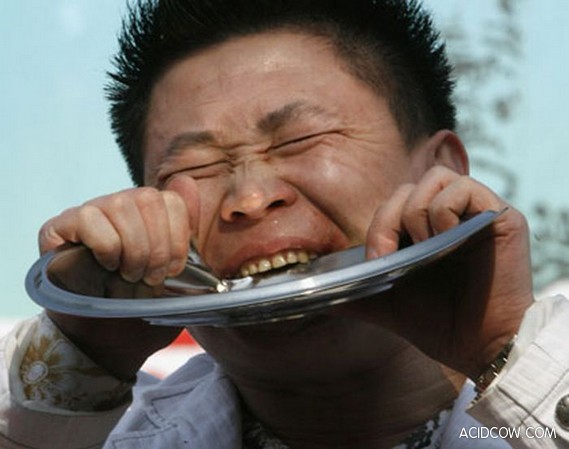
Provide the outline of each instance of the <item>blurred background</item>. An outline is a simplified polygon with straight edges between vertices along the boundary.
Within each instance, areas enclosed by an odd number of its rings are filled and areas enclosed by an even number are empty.
[[[127,5],[121,0],[6,0],[0,3],[0,144],[3,166],[0,182],[1,207],[0,230],[2,299],[0,303],[0,332],[10,327],[15,320],[37,313],[40,309],[28,299],[24,289],[24,279],[28,269],[38,256],[36,238],[38,229],[45,220],[67,208],[81,203],[93,197],[130,187],[131,183],[110,132],[103,92],[111,58],[116,48],[116,37]],[[569,3],[565,0],[424,0],[448,43],[449,54],[456,67],[457,95],[461,133],[471,154],[473,175],[490,185],[526,214],[532,229],[533,260],[537,293],[568,291],[565,281],[569,276],[569,126]]]

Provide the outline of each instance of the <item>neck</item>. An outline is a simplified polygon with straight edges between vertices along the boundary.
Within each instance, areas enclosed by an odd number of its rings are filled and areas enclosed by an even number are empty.
[[[353,372],[349,376],[324,380],[275,384],[274,380],[267,382],[233,377],[248,410],[279,438],[294,449],[352,448],[371,449],[393,447],[403,440],[419,426],[451,406],[464,379],[429,359],[412,347],[400,342],[394,354],[379,360],[365,371]]]

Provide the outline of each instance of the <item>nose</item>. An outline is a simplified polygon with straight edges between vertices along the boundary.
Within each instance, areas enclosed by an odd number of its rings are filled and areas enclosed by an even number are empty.
[[[230,190],[226,195],[221,206],[221,218],[227,222],[233,222],[247,220],[260,220],[276,209],[283,207],[291,206],[297,200],[297,194],[294,188],[285,181],[277,177],[271,170],[259,167],[252,169],[249,163],[247,166],[238,168],[234,173],[234,178]]]

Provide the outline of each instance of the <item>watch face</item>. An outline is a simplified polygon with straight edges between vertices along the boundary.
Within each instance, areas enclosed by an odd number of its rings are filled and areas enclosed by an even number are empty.
[[[73,315],[93,317],[134,317],[143,318],[154,324],[177,326],[211,325],[234,326],[296,318],[336,304],[378,294],[390,288],[400,279],[408,274],[444,257],[461,246],[474,235],[491,224],[501,212],[486,211],[445,232],[419,243],[408,246],[386,256],[365,261],[365,247],[359,246],[320,257],[306,264],[302,264],[265,276],[250,276],[238,279],[217,279],[204,265],[190,261],[182,274],[156,287],[150,287],[142,282],[132,283],[123,280],[117,273],[108,271],[100,267],[88,249],[81,245],[46,254],[33,265],[26,278],[26,289],[32,299],[45,308]]]

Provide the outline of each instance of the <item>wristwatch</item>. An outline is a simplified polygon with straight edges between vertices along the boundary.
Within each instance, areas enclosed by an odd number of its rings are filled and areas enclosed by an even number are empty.
[[[517,336],[515,335],[503,348],[496,357],[480,375],[475,379],[475,391],[477,394],[476,399],[478,399],[481,395],[497,377],[507,362]]]

